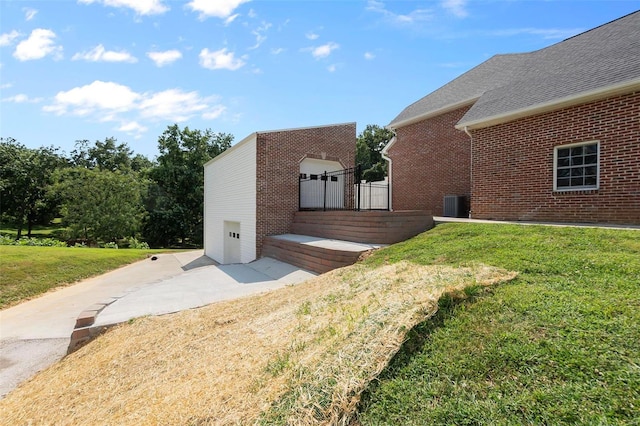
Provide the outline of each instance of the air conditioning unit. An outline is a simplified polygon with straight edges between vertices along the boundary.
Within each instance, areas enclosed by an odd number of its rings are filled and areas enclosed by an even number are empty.
[[[447,217],[451,217],[462,218],[468,216],[466,205],[466,200],[465,196],[451,195],[445,195],[443,203],[443,216]]]

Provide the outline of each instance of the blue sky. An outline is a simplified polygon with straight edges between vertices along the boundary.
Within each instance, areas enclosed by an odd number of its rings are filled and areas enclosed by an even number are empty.
[[[12,137],[29,147],[55,145],[70,153],[77,139],[102,140],[111,136],[152,159],[157,153],[157,137],[171,124],[232,134],[237,142],[253,132],[357,121],[359,133],[368,124],[387,125],[403,108],[497,53],[525,52],[542,48],[637,10],[640,2],[619,0],[588,1],[450,0],[410,1],[346,0],[340,1],[210,0],[177,1],[163,0],[94,0],[22,1],[0,0],[0,137]]]

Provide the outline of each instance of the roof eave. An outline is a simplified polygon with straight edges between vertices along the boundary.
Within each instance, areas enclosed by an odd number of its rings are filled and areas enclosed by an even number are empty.
[[[382,156],[384,157],[388,155],[388,150],[394,145],[396,141],[396,137],[394,135],[391,140],[385,145],[381,151]]]
[[[568,107],[603,99],[609,97],[629,93],[640,90],[640,78],[636,78],[624,82],[580,93],[524,108],[476,120],[468,121],[461,121],[454,127],[459,130],[471,130],[484,128],[505,123],[529,116],[536,115]]]
[[[464,106],[473,104],[479,99],[481,95],[476,96],[460,101],[435,110],[429,111],[414,117],[397,122],[392,122],[386,126],[384,126],[388,129],[393,130],[433,117],[458,109]]]
[[[205,167],[212,163],[217,161],[234,151],[240,146],[244,145],[245,143],[256,138],[258,133],[254,132],[249,135],[239,142],[230,147],[218,155],[206,162],[202,167]]]

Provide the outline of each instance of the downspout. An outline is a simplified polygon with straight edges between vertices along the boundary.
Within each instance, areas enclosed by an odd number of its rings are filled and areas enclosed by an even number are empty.
[[[388,195],[389,199],[388,203],[389,211],[393,211],[392,204],[392,187],[393,189],[392,181],[392,159],[386,155],[387,153],[387,149],[392,146],[396,139],[395,135],[390,141],[381,151],[381,156],[384,160],[388,162],[388,172],[387,176],[388,184]]]
[[[463,130],[469,136],[470,140],[470,188],[469,207],[469,211],[468,215],[471,220],[471,202],[473,183],[473,172],[472,174],[473,168],[473,137],[468,128],[468,126],[465,126]]]

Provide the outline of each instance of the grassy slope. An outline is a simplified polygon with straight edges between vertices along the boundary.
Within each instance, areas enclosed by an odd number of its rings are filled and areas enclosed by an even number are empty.
[[[408,260],[423,264],[440,263],[453,265],[480,262],[521,272],[516,280],[493,288],[472,303],[466,302],[442,310],[434,321],[426,322],[414,330],[404,348],[365,396],[359,417],[363,424],[639,424],[640,408],[640,231],[489,225],[450,224],[438,226],[435,230],[379,253],[367,260],[371,265]]]
[[[437,311],[437,299],[446,291],[461,293],[513,277],[514,273],[480,265],[470,268],[417,265],[406,261],[373,269],[360,265],[339,269],[299,284],[253,296],[159,317],[144,317],[115,328],[39,374],[0,401],[0,423],[10,425],[42,424],[101,425],[262,425],[345,424],[353,414],[362,391],[380,372],[400,347],[408,331]]]
[[[0,309],[45,292],[52,288],[101,274],[132,262],[143,259],[155,251],[129,249],[125,250],[77,248],[35,247],[27,246],[0,246]]]
[[[434,319],[424,322],[411,332],[409,340],[365,396],[358,419],[364,424],[637,424],[640,414],[640,232],[595,229],[463,224],[447,224],[406,242],[380,251],[364,262],[372,269],[385,263],[408,261],[420,264],[464,265],[480,262],[521,272],[514,281],[479,292],[474,299],[452,304],[450,299],[441,299],[440,312]],[[167,360],[167,350],[173,350],[177,361],[201,342],[186,335],[178,341],[191,343],[184,345],[143,345],[148,350],[161,349],[160,365]],[[196,323],[182,329],[187,335],[200,326]],[[4,280],[6,258],[0,250]],[[126,356],[140,353],[127,346]],[[187,376],[193,369],[188,362],[183,372]],[[169,321],[170,316],[146,321]],[[143,384],[132,377],[134,388]],[[90,363],[93,378],[95,374],[95,363]],[[116,254],[122,250],[102,250]],[[42,392],[50,394],[49,384]],[[107,339],[120,331],[106,334]]]

